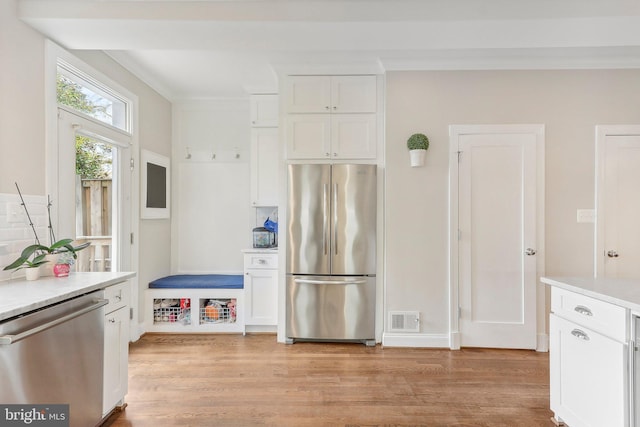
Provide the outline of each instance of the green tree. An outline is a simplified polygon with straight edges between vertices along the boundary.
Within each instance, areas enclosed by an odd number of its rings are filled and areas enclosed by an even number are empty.
[[[96,141],[88,137],[80,135],[76,135],[76,174],[81,176],[82,179],[111,179],[112,152],[111,147],[107,145]],[[60,74],[57,74],[57,103],[65,105],[92,116],[98,111],[105,112],[105,108],[103,106],[92,104],[87,95],[82,92],[82,87],[76,83]]]

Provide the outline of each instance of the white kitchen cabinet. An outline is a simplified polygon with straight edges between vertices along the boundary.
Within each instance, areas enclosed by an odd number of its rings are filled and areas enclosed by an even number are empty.
[[[376,159],[377,143],[376,114],[292,114],[287,116],[287,130],[286,134],[287,146],[287,155],[289,159]]]
[[[377,77],[372,75],[348,76],[289,76],[287,80],[286,101],[285,134],[287,158],[291,160],[376,159],[377,153],[377,101]]]
[[[250,170],[251,194],[251,202],[253,207],[266,206],[277,206],[278,202],[278,181],[279,149],[278,128],[254,128],[251,132],[251,166]]]
[[[250,96],[250,121],[252,127],[278,127],[279,118],[278,99],[278,94],[255,94]]]
[[[110,301],[105,307],[104,334],[104,353],[103,416],[107,415],[115,408],[123,404],[124,397],[128,390],[128,354],[130,311],[129,307],[130,295],[130,286],[128,281],[105,288],[105,298]]]
[[[278,254],[272,253],[246,251],[244,255],[244,278],[245,304],[246,308],[245,315],[245,325],[248,329],[251,326],[277,326],[277,308],[278,300],[277,296],[278,284]]]
[[[595,427],[599,426],[622,427],[629,425],[628,395],[629,391],[628,373],[628,352],[626,312],[624,308],[562,289],[552,288],[552,313],[550,317],[550,397],[551,409],[555,414],[556,419],[572,427]]]
[[[287,82],[286,113],[373,113],[377,112],[376,75],[351,75],[349,76],[289,76]]]

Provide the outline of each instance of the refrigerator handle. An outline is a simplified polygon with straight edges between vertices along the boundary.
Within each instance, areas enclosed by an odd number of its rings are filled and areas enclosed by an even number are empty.
[[[345,285],[354,284],[358,285],[367,283],[367,279],[340,280],[321,280],[309,279],[295,278],[293,282],[300,284],[306,284],[329,285]]]
[[[334,247],[335,255],[338,255],[338,240],[337,242],[338,234],[338,223],[338,184],[334,182],[333,200],[333,204],[332,208],[333,212],[333,236],[332,243]]]
[[[323,229],[322,233],[323,237],[323,247],[324,255],[326,256],[328,252],[327,243],[328,225],[329,217],[328,208],[329,200],[328,202],[329,192],[329,184],[324,184],[323,189],[323,213],[324,211],[323,220]]]

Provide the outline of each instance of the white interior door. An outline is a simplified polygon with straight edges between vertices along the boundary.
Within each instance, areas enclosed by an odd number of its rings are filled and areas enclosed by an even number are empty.
[[[456,134],[452,142],[458,145],[458,228],[457,255],[459,303],[460,346],[535,349],[536,345],[536,323],[537,243],[537,212],[538,148],[540,132],[522,131],[516,125],[504,127],[474,126]]]
[[[615,127],[598,127],[597,140],[597,183],[596,187],[597,211],[595,269],[596,276],[633,279],[640,279],[640,126],[617,126]]]

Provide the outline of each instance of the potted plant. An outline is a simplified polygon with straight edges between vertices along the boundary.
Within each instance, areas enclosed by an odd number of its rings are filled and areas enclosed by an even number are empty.
[[[87,247],[91,243],[87,242],[77,246],[72,245],[73,239],[66,239],[56,240],[51,221],[51,202],[49,199],[47,207],[49,220],[49,234],[51,245],[47,246],[41,244],[19,188],[16,182],[16,186],[29,223],[33,231],[36,243],[28,246],[23,250],[20,256],[12,263],[6,266],[3,270],[18,270],[26,267],[27,280],[34,280],[38,278],[39,274],[39,267],[48,263],[52,264],[42,275],[49,276],[53,275],[53,269],[60,255],[64,254],[66,259],[77,259],[77,252]]]
[[[429,141],[425,134],[417,133],[410,136],[407,142],[407,146],[410,151],[411,167],[423,166],[425,161],[426,152],[429,146]]]

